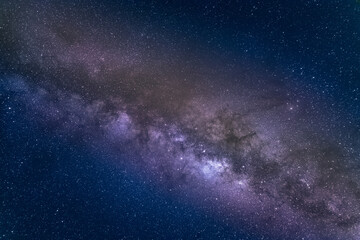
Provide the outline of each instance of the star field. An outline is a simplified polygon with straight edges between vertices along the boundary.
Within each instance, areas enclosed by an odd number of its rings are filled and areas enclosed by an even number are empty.
[[[271,1],[264,3],[257,1],[198,2],[154,1],[27,1],[15,0],[0,2],[0,159],[2,167],[0,171],[1,202],[0,239],[340,239],[360,239],[360,233],[360,140],[359,23],[359,3],[352,1],[305,1],[301,2]]]

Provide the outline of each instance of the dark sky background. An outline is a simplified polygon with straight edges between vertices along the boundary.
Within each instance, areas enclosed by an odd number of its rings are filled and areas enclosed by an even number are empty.
[[[269,1],[39,1],[4,0],[0,4],[0,239],[291,239],[360,239],[360,3],[354,0]]]

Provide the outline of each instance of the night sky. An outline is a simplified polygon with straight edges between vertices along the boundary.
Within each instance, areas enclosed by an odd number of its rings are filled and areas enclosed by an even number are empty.
[[[267,1],[199,1],[0,0],[0,240],[147,239],[197,239],[298,240],[317,239],[360,240],[360,2],[355,0]]]

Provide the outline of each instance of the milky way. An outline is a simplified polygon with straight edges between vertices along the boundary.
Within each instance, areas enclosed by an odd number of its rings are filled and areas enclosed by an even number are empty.
[[[323,110],[325,95],[319,95],[319,100],[315,103],[316,90],[307,91],[291,72],[269,72],[261,61],[246,60],[230,63],[230,55],[218,57],[209,47],[201,47],[201,41],[181,40],[167,25],[143,24],[141,20],[136,21],[123,10],[114,18],[101,12],[108,7],[100,5],[98,9],[70,4],[11,1],[2,5],[1,45],[2,69],[0,88],[4,129],[11,129],[17,118],[23,118],[39,127],[40,131],[62,139],[66,142],[80,144],[90,152],[109,157],[117,171],[130,168],[143,178],[152,182],[156,188],[197,208],[205,207],[218,219],[225,219],[234,231],[246,227],[268,239],[360,239],[360,204],[359,169],[358,127],[356,121],[344,123],[335,117],[341,110],[334,107],[332,111]],[[248,41],[249,36],[239,36],[238,42]],[[4,174],[4,181],[12,181],[9,174]],[[4,229],[4,239],[13,239]],[[3,195],[3,202],[11,201],[7,195]],[[67,239],[66,234],[60,234],[58,239]],[[4,170],[11,172],[11,164]],[[98,160],[100,164],[109,164],[105,161]],[[26,159],[20,163],[26,165]]]

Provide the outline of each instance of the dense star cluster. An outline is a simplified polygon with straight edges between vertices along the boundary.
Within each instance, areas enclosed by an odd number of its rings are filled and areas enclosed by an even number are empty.
[[[359,81],[359,5],[350,1],[287,3],[281,1],[240,3],[234,2],[183,3],[83,1],[14,1],[0,3],[0,121],[1,199],[0,239],[360,239],[360,233],[360,108]]]

